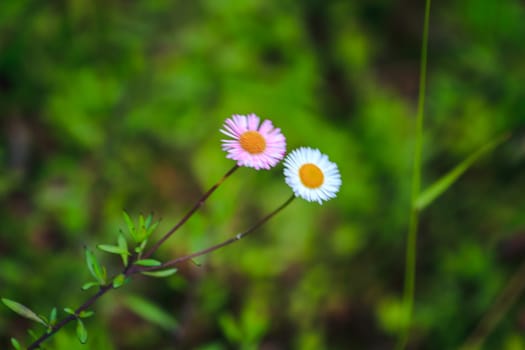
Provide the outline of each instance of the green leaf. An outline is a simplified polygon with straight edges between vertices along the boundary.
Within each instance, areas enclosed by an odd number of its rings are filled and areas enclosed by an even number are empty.
[[[50,325],[53,326],[56,324],[57,318],[57,310],[54,306],[50,313],[49,320]]]
[[[97,248],[103,251],[113,254],[117,254],[121,255],[122,254],[128,254],[127,249],[123,250],[120,246],[109,245],[105,244],[101,244],[97,245]]]
[[[46,325],[49,326],[49,322],[46,316],[42,315],[43,314],[38,314],[38,317],[45,322]]]
[[[153,259],[141,259],[143,260],[138,260],[133,263],[136,265],[148,267],[159,266],[162,264],[160,261]]]
[[[116,288],[114,289],[121,287],[126,281],[126,277],[124,274],[120,274],[116,276],[113,281],[113,288]]]
[[[82,285],[81,289],[84,291],[90,289],[92,287],[101,285],[97,282],[95,282],[91,281],[93,282],[88,282],[83,285]]]
[[[69,314],[74,315],[75,317],[77,316],[74,310],[70,308],[66,308],[68,307],[64,308],[64,312],[68,313]]]
[[[142,241],[148,238],[154,231],[157,227],[159,223],[159,221],[155,222],[153,222],[153,215],[149,214],[145,219],[142,213],[139,217],[139,229],[137,235],[137,237],[138,241]]]
[[[225,335],[229,340],[236,343],[241,341],[243,337],[242,332],[237,322],[236,322],[231,314],[223,314],[218,318],[219,324]]]
[[[124,267],[128,265],[128,257],[130,254],[128,250],[128,247],[127,242],[125,238],[122,234],[119,234],[118,239],[118,246],[122,249],[121,257]]]
[[[87,342],[88,334],[86,329],[81,319],[77,319],[77,326],[76,330],[77,336],[80,342],[80,343],[84,344]]]
[[[139,215],[139,220],[138,227],[136,231],[136,234],[137,242],[140,242],[147,238],[146,234],[146,230],[144,224],[144,218],[142,214]]]
[[[94,315],[94,311],[84,310],[80,312],[78,316],[83,319],[88,318]]]
[[[500,144],[508,139],[510,135],[505,135],[501,136],[490,142],[472,154],[448,173],[435,182],[422,192],[419,195],[415,201],[414,205],[416,209],[421,210],[426,207],[442,194],[477,160],[486,153],[490,151]]]
[[[145,228],[144,222],[145,223],[144,217],[141,213],[139,216],[139,229],[141,230]]]
[[[29,335],[33,341],[36,341],[39,337],[32,329],[28,329],[27,331]]]
[[[135,247],[135,252],[140,255],[144,250],[146,246],[148,240],[146,239],[142,241],[139,246]]]
[[[138,242],[139,240],[137,238],[135,230],[135,226],[126,211],[123,211],[124,220],[125,220],[128,230],[129,233],[132,238],[135,242]]]
[[[92,275],[93,276],[96,278],[95,268],[94,268],[96,263],[98,263],[95,256],[93,254],[88,248],[85,248],[86,262],[88,269]]]
[[[128,295],[124,300],[124,304],[135,313],[145,319],[167,330],[172,330],[177,327],[178,323],[174,317],[155,304],[138,296]]]
[[[147,237],[151,236],[151,235],[155,230],[159,224],[160,222],[161,221],[156,221],[156,222],[151,225],[151,226],[147,228]]]
[[[148,276],[153,277],[163,278],[168,277],[176,273],[177,271],[176,267],[171,269],[156,271],[141,271],[141,274]]]
[[[19,350],[21,350],[22,349],[19,343],[16,338],[12,337],[11,340],[11,344],[13,345],[14,349]]]
[[[4,298],[1,298],[2,302],[9,308],[16,313],[26,318],[42,324],[47,327],[48,325],[45,321],[34,312],[26,306],[12,300]]]
[[[89,270],[93,277],[98,281],[100,285],[102,285],[106,284],[106,272],[105,268],[101,265],[95,255],[87,248],[85,248],[86,258],[86,263]]]
[[[154,216],[150,213],[147,217],[144,223],[144,227],[147,231],[148,230],[152,222],[153,217]]]

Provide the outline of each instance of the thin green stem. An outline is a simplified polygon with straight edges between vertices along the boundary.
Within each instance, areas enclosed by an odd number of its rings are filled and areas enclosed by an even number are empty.
[[[429,20],[430,14],[431,0],[426,0],[423,31],[420,70],[418,105],[416,121],[415,147],[412,174],[411,203],[408,232],[406,246],[405,276],[403,302],[406,315],[398,340],[396,349],[401,350],[405,348],[408,341],[412,319],[415,289],[416,267],[417,237],[419,218],[419,211],[416,207],[416,201],[420,193],[421,181],[421,160],[423,137],[423,128],[426,88],[427,61]]]

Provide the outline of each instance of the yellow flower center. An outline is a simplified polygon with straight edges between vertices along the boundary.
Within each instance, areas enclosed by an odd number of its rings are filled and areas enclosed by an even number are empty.
[[[259,132],[250,130],[243,133],[240,137],[240,144],[242,148],[246,151],[251,154],[259,154],[263,152],[266,148],[266,142],[263,136]]]
[[[303,185],[309,188],[314,189],[319,187],[323,184],[324,180],[324,175],[320,168],[314,164],[310,163],[306,163],[300,167],[299,172],[299,176],[301,181]]]

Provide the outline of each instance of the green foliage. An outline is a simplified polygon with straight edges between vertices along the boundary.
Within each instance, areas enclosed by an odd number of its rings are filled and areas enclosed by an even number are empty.
[[[106,268],[100,264],[98,260],[91,250],[85,248],[86,263],[89,271],[96,280],[99,285],[105,285],[107,276]]]
[[[14,349],[16,350],[20,350],[23,348],[19,345],[21,344],[16,340],[18,339],[12,338],[11,339],[11,343]]]
[[[220,316],[218,320],[220,326],[225,336],[231,343],[236,345],[242,349],[256,349],[261,339],[268,330],[271,323],[261,302],[252,302],[244,307],[240,316],[239,319],[235,319],[233,315],[229,313],[226,313]]]
[[[113,283],[112,284],[114,289],[119,288],[124,285],[127,281],[127,277],[123,274],[119,274],[113,279]]]
[[[160,266],[162,264],[160,261],[153,259],[141,259],[134,262],[135,266],[136,265],[148,267]]]
[[[263,326],[253,325],[252,345],[259,348],[338,349],[393,348],[395,329],[403,318],[400,301],[407,213],[410,206],[410,172],[414,141],[414,121],[423,7],[400,2],[310,1],[145,1],[99,3],[85,0],[58,3],[23,0],[2,0],[0,8],[0,84],[0,266],[2,295],[26,301],[33,310],[50,310],[54,304],[78,306],[102,285],[118,286],[126,282],[117,274],[158,235],[139,241],[156,223],[134,213],[153,211],[163,217],[156,230],[165,234],[197,199],[233,165],[220,148],[222,122],[233,113],[255,113],[274,122],[287,136],[288,151],[298,146],[318,147],[339,165],[344,181],[338,197],[322,206],[297,201],[249,238],[198,260],[198,265],[183,263],[178,274],[161,280],[139,278],[96,302],[87,345],[79,344],[73,326],[52,336],[48,350],[173,348],[173,338],[128,316],[122,301],[129,292],[142,296],[188,328],[178,334],[176,347],[222,349],[239,346],[218,321],[225,316],[243,334],[248,333],[244,313],[254,309],[262,315]],[[416,335],[410,347],[430,350],[459,348],[520,264],[525,223],[523,130],[525,125],[524,8],[520,0],[435,2],[431,15],[422,183],[432,185],[497,135],[512,132],[511,138],[450,182],[425,188],[426,205],[421,214],[413,325]],[[268,172],[239,169],[153,257],[164,262],[207,247],[245,229],[289,196],[280,166]],[[513,305],[487,339],[486,349],[518,349],[523,346],[520,303]],[[22,340],[26,324],[7,308],[0,308],[0,349],[11,348],[11,335]],[[82,246],[95,247],[102,242],[121,249],[119,257],[96,252],[99,264],[88,263],[90,283],[85,277]],[[253,302],[254,298],[264,301],[262,309]],[[151,274],[174,274],[172,269]],[[90,293],[77,292],[82,284]]]
[[[138,225],[135,225],[127,213],[124,210],[123,214],[128,230],[128,232],[132,239],[139,245],[148,239],[158,226],[159,221],[153,222],[153,214],[149,214],[146,218],[141,213],[138,219]]]
[[[97,245],[97,248],[108,253],[120,255],[124,266],[125,268],[128,264],[128,258],[131,254],[128,250],[128,246],[126,240],[122,234],[119,234],[118,239],[118,245],[114,246],[114,245],[101,244]]]
[[[5,298],[1,298],[1,301],[10,309],[21,316],[41,324],[45,326],[49,325],[48,324],[43,318],[38,315],[33,311],[24,305],[12,300]]]
[[[177,272],[178,270],[175,268],[170,268],[172,269],[167,269],[155,271],[141,271],[141,274],[152,277],[163,278],[171,276]]]
[[[92,311],[82,310],[84,311],[81,311],[78,315],[79,318],[88,318],[94,315],[94,312]]]
[[[80,342],[80,343],[84,344],[87,342],[88,334],[83,322],[79,317],[76,322],[77,323],[76,332],[78,339]]]
[[[148,321],[155,324],[164,329],[168,331],[173,331],[178,325],[178,323],[174,317],[156,305],[154,303],[136,295],[127,295],[124,300],[124,304],[131,310],[138,315]]]
[[[99,282],[87,282],[82,285],[81,289],[84,290],[84,291],[96,286],[100,286]]]
[[[57,320],[57,308],[55,307],[53,307],[50,313],[49,320],[49,324],[51,327],[55,325]]]

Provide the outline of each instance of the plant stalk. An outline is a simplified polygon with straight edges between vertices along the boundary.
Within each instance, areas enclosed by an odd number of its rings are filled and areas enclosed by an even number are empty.
[[[411,203],[409,221],[409,227],[407,236],[406,251],[404,291],[403,299],[404,311],[406,316],[400,332],[396,349],[401,350],[405,349],[409,336],[412,317],[415,291],[417,239],[418,226],[419,222],[419,211],[416,206],[416,201],[420,193],[421,181],[421,161],[423,137],[423,127],[425,103],[427,66],[428,38],[429,20],[430,14],[431,0],[426,0],[424,19],[422,45],[421,53],[420,72],[418,104],[416,123],[415,147],[412,174]]]

